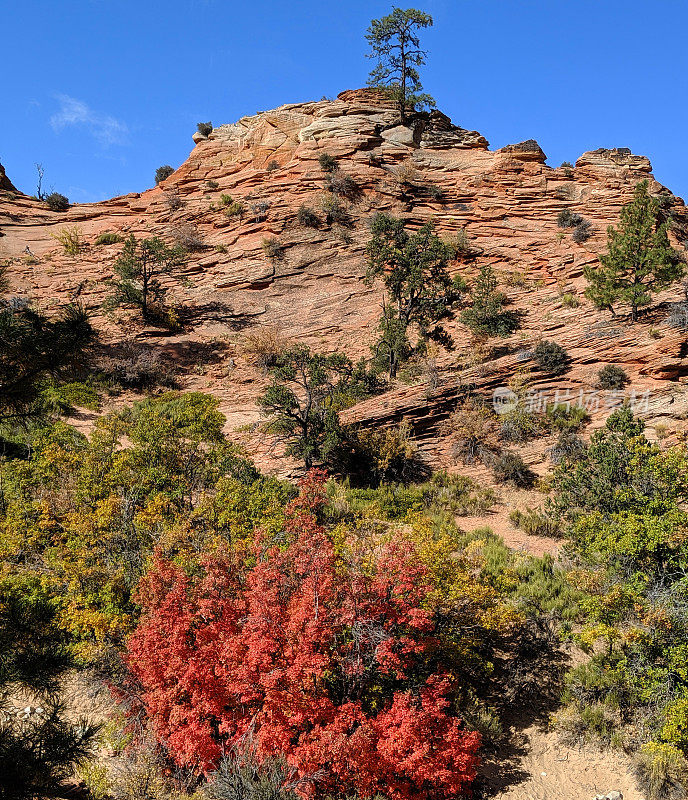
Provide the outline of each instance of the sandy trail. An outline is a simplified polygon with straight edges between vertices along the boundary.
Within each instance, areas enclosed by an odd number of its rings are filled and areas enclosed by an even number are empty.
[[[482,796],[510,800],[550,800],[553,796],[571,800],[590,800],[599,794],[606,794],[611,791],[621,791],[625,800],[643,800],[643,795],[639,790],[630,771],[628,762],[621,753],[590,747],[570,747],[562,744],[557,733],[536,724],[514,734],[507,746],[485,761],[481,769]]]

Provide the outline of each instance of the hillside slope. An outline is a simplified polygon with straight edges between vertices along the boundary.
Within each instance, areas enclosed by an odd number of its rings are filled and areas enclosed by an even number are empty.
[[[489,352],[480,351],[458,320],[449,324],[457,349],[437,355],[437,380],[403,384],[346,412],[345,419],[378,426],[407,418],[435,467],[449,463],[438,425],[469,388],[488,394],[527,362],[527,354],[540,339],[552,339],[567,347],[574,365],[563,381],[533,373],[535,389],[565,399],[593,391],[597,369],[605,363],[621,364],[632,379],[629,391],[648,399],[646,417],[679,430],[687,409],[682,382],[688,371],[682,334],[665,323],[669,301],[679,299],[677,289],[667,292],[637,325],[595,310],[583,296],[582,269],[604,251],[607,225],[614,224],[638,180],[649,179],[651,191],[672,206],[672,235],[677,242],[688,236],[688,213],[682,201],[653,179],[649,160],[622,148],[584,153],[572,168],[550,168],[535,140],[491,151],[482,135],[456,126],[440,112],[416,115],[406,128],[398,125],[395,112],[374,89],[342,92],[336,100],[286,105],[216,128],[208,138],[195,134],[196,145],[187,160],[166,180],[153,189],[55,213],[36,200],[17,192],[2,172],[0,198],[0,258],[8,263],[13,290],[45,306],[77,298],[92,310],[106,348],[116,352],[123,342],[134,338],[174,362],[182,387],[213,392],[219,397],[231,431],[247,445],[264,467],[284,470],[284,465],[252,426],[260,420],[256,400],[266,378],[246,357],[242,344],[245,334],[270,326],[319,350],[341,349],[353,358],[368,355],[380,309],[381,289],[365,285],[367,222],[379,210],[406,218],[412,226],[433,219],[441,236],[465,235],[470,247],[454,267],[469,279],[483,263],[494,265],[513,307],[525,312],[522,329]],[[104,232],[196,241],[182,280],[170,280],[170,292],[184,325],[180,333],[145,327],[127,313],[111,319],[100,310],[120,245],[95,245],[96,236]],[[322,203],[329,194],[317,159],[323,152],[333,155],[358,189],[344,204],[348,220],[328,224]],[[579,213],[593,224],[593,236],[579,245],[557,225],[557,214],[565,208]],[[63,229],[76,227],[84,244],[77,256],[66,256],[53,236]],[[319,216],[318,228],[300,226],[296,212],[305,204]],[[547,443],[539,441],[524,453],[537,470]],[[266,258],[262,243],[273,236],[279,242],[280,258]],[[243,215],[227,215],[222,194],[245,205]],[[592,416],[598,423],[608,414],[604,399]],[[576,308],[561,301],[564,294],[576,295]]]

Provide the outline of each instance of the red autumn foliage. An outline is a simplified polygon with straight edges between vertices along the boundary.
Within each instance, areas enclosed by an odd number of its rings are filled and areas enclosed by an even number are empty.
[[[341,796],[355,792],[366,798],[380,792],[393,800],[436,800],[465,792],[476,775],[479,734],[467,731],[452,711],[453,682],[442,657],[434,622],[420,602],[430,587],[428,575],[405,547],[392,545],[379,555],[375,570],[340,563],[316,515],[323,502],[324,474],[312,471],[288,510],[288,543],[280,547],[256,540],[253,566],[226,560],[206,560],[202,576],[192,579],[176,566],[159,559],[140,587],[139,598],[145,613],[129,643],[128,663],[143,687],[143,701],[154,728],[177,762],[207,771],[216,766],[224,749],[250,734],[259,757],[282,753],[304,782],[304,793]]]

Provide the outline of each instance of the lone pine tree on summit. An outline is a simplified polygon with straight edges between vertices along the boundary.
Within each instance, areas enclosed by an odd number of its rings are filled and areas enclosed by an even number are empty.
[[[665,289],[682,276],[685,270],[685,266],[676,250],[671,247],[667,234],[667,223],[660,223],[660,201],[649,194],[647,181],[641,181],[636,185],[633,200],[621,209],[619,228],[608,227],[608,253],[600,256],[600,266],[585,266],[584,274],[589,284],[585,294],[599,308],[606,308],[612,311],[615,303],[623,303],[630,306],[632,322],[637,320],[638,309],[650,303],[652,295]]]
[[[427,52],[421,48],[417,30],[433,26],[433,20],[431,16],[415,9],[404,10],[394,7],[392,13],[379,19],[372,20],[367,33],[366,38],[371,47],[371,53],[366,57],[378,60],[378,65],[370,72],[369,86],[387,88],[398,105],[402,124],[406,122],[406,110],[435,103],[434,98],[424,93],[417,67],[424,65]]]

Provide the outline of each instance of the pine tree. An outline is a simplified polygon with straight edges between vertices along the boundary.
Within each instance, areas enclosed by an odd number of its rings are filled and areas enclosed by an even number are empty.
[[[433,26],[433,20],[431,16],[415,9],[403,10],[395,7],[390,15],[371,21],[366,37],[371,47],[371,52],[367,57],[377,59],[379,64],[371,72],[369,78],[369,86],[388,88],[398,105],[402,124],[406,121],[406,110],[434,103],[434,99],[423,92],[417,67],[424,65],[427,52],[421,48],[417,30]]]
[[[185,262],[185,253],[181,247],[169,247],[158,237],[138,241],[132,233],[126,241],[122,250],[114,265],[115,277],[109,282],[114,290],[106,302],[106,307],[131,306],[140,308],[144,320],[149,321],[155,306],[162,307],[167,289],[159,281],[160,276],[172,273]]]
[[[276,435],[277,439],[285,444],[287,454],[303,460],[307,469],[311,468],[315,462],[327,458],[338,446],[343,436],[339,422],[337,399],[351,388],[351,381],[354,371],[351,361],[340,352],[327,355],[310,352],[308,346],[294,346],[278,356],[275,365],[271,368],[272,382],[259,400],[263,414],[268,417],[267,430]]]
[[[608,252],[600,257],[600,266],[586,266],[583,272],[590,285],[584,294],[599,308],[607,308],[613,312],[614,304],[621,303],[631,306],[631,321],[637,321],[638,309],[651,303],[652,295],[666,288],[683,275],[685,268],[678,254],[670,245],[667,234],[667,224],[660,221],[660,201],[649,194],[647,180],[636,184],[633,200],[621,209],[619,228],[608,227]]]
[[[96,336],[84,310],[78,306],[70,305],[63,308],[58,316],[49,318],[18,297],[0,297],[0,422],[12,424],[40,417],[46,413],[46,393],[63,381],[70,379],[83,358],[86,350]],[[4,269],[0,269],[0,295],[7,292],[8,287]]]
[[[418,348],[428,338],[449,346],[452,341],[440,323],[450,317],[465,288],[463,280],[449,276],[448,266],[455,256],[454,248],[440,239],[434,232],[432,223],[425,224],[418,231],[411,233],[406,230],[404,221],[379,213],[371,224],[372,238],[367,247],[369,263],[366,280],[371,284],[376,277],[381,277],[386,288],[390,303],[386,305],[380,327],[382,336],[373,351],[388,353],[389,378],[394,378],[403,353],[409,354],[407,334],[410,325],[416,325],[420,333]]]
[[[506,298],[501,292],[497,291],[497,279],[494,269],[489,265],[483,265],[481,269],[471,292],[472,306],[461,313],[461,320],[476,333],[491,336],[508,336],[520,326],[517,313],[503,310],[503,305]]]

